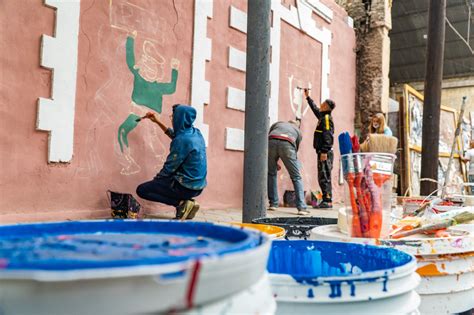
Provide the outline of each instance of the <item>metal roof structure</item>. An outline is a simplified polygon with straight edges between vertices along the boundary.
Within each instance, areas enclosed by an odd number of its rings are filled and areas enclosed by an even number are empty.
[[[390,76],[391,84],[404,82],[423,81],[425,76],[425,70],[427,35],[429,0],[394,0],[392,6],[392,29],[390,33],[391,47]],[[444,78],[474,75],[474,0],[447,0],[446,17],[447,17],[445,39]]]

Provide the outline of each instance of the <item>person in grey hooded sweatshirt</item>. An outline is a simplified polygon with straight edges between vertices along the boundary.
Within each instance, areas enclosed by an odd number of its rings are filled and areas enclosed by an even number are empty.
[[[270,206],[267,210],[277,210],[279,201],[278,195],[277,172],[280,168],[278,161],[281,159],[290,176],[295,190],[297,207],[299,215],[305,215],[309,214],[305,201],[303,183],[301,175],[301,163],[298,159],[297,154],[302,137],[299,127],[300,121],[291,121],[285,122],[281,121],[274,124],[270,127],[269,136],[268,163],[268,195]]]

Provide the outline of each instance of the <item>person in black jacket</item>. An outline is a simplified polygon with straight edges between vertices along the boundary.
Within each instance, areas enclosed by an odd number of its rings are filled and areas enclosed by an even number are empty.
[[[305,89],[304,91],[308,104],[318,120],[318,124],[314,133],[313,147],[316,151],[318,159],[318,179],[320,187],[322,191],[323,199],[318,208],[332,208],[332,195],[331,172],[332,172],[334,153],[333,155],[334,132],[334,125],[331,114],[335,107],[335,102],[329,99],[325,100],[318,108],[309,95],[309,90]]]

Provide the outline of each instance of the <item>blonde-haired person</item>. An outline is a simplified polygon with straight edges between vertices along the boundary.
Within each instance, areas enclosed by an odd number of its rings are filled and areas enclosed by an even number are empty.
[[[371,118],[369,126],[369,133],[372,134],[383,134],[389,136],[393,136],[393,134],[391,130],[386,124],[385,118],[383,114],[381,113],[377,113]]]

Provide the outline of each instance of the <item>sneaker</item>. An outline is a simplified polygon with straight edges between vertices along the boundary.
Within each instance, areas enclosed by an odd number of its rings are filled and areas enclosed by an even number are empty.
[[[277,211],[278,210],[278,206],[271,206],[266,210],[271,211]]]
[[[330,202],[324,201],[320,203],[318,207],[320,209],[325,209],[332,208],[332,203]]]
[[[176,208],[176,215],[174,219],[179,220],[182,218],[185,211],[185,207],[186,201],[184,200],[179,203],[179,204]]]
[[[182,215],[180,219],[181,220],[186,220],[190,215],[195,205],[195,202],[192,200],[188,200],[184,201],[184,202]],[[196,208],[199,209],[199,206]],[[196,211],[197,213],[197,210]]]
[[[311,212],[306,209],[301,209],[299,210],[298,210],[297,214],[300,215],[309,215],[310,213]]]
[[[192,200],[182,200],[176,208],[176,215],[175,219],[179,220],[183,220],[187,218],[185,217],[188,217],[190,212],[194,206],[194,201]]]
[[[191,199],[191,200],[194,204],[189,214],[186,218],[186,220],[190,220],[194,218],[200,207],[200,206],[195,200]]]

